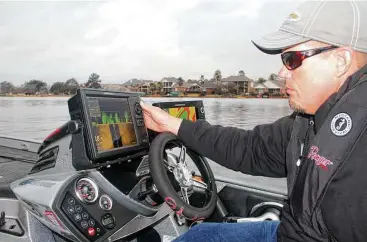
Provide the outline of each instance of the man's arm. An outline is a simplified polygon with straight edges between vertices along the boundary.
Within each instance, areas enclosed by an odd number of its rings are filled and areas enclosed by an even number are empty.
[[[178,131],[178,138],[182,140],[188,147],[196,151],[202,155],[230,169],[247,174],[274,177],[286,177],[286,172],[285,159],[286,149],[294,120],[292,116],[288,116],[277,120],[277,121],[271,124],[258,125],[252,130],[244,130],[232,127],[225,127],[217,125],[211,125],[205,121],[200,121],[192,122],[187,120],[183,120]]]

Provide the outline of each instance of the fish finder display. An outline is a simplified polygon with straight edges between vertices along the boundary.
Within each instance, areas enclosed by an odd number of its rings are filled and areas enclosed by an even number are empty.
[[[165,108],[164,110],[170,114],[171,115],[178,118],[185,119],[193,121],[195,121],[197,120],[196,107],[173,107],[171,108]]]
[[[89,121],[91,125],[92,139],[93,137],[97,150],[97,152],[100,153],[124,147],[134,146],[137,145],[137,139],[130,111],[128,100],[124,98],[113,98],[103,97],[105,98],[87,97],[87,104],[89,115]]]

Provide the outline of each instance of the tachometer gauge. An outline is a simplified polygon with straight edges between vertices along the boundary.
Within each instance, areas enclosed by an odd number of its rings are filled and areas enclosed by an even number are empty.
[[[99,204],[102,209],[108,211],[112,209],[113,201],[112,203],[112,199],[107,195],[105,194],[101,196],[99,200]]]
[[[76,184],[76,191],[75,191],[77,196],[82,202],[89,203],[93,203],[97,200],[98,196],[98,188],[95,182],[88,178],[81,178]]]

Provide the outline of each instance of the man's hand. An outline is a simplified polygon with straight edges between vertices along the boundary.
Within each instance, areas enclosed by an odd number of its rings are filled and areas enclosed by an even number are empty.
[[[170,115],[169,114],[158,107],[156,107],[143,103],[145,102],[140,102],[140,104],[143,110],[144,120],[145,120],[145,124],[147,128],[157,132],[170,132],[176,135],[177,135],[182,121],[182,119],[177,118]]]

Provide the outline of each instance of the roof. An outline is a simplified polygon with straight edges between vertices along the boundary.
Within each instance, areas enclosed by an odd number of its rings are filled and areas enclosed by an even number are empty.
[[[121,85],[127,86],[136,85],[140,85],[145,83],[149,83],[153,82],[152,80],[148,80],[134,79],[129,79],[131,80],[127,81]]]
[[[275,80],[267,80],[265,83],[265,84],[268,88],[275,89],[281,89],[285,88],[285,84],[286,83]]]
[[[196,86],[202,87],[203,86],[197,83],[191,83],[185,82],[180,86],[179,83],[175,83],[173,86],[173,87],[183,87],[187,88],[191,87]]]
[[[183,85],[180,86],[179,83],[175,83],[172,87],[176,88],[177,87],[182,87],[187,88],[195,86],[198,86],[202,88],[216,88],[217,86],[217,84],[213,82],[205,82],[202,84],[196,83],[192,83],[184,82]]]
[[[130,92],[131,90],[122,84],[101,84],[101,87],[104,89],[109,90],[122,91],[126,92]]]
[[[131,80],[127,81],[121,85],[127,86],[134,85],[139,85],[143,83],[143,82],[142,80],[134,79],[129,79]]]
[[[281,89],[285,88],[285,83],[275,80],[266,80],[265,82],[261,83],[255,83],[253,87],[253,88],[260,89],[268,88],[269,89]]]
[[[251,79],[244,75],[244,76],[235,75],[233,76],[229,76],[225,78],[222,79],[222,82],[250,82],[251,80]]]
[[[206,88],[216,88],[217,86],[216,82],[205,82],[202,84],[200,84],[201,87]]]
[[[145,86],[150,86],[151,83],[155,83],[151,81],[147,81],[143,83],[140,85],[140,87]]]
[[[162,83],[164,81],[169,82],[173,82],[174,83],[178,82],[178,78],[172,77],[166,77],[162,78]]]
[[[171,87],[177,88],[175,87],[189,87],[193,85],[195,83],[191,83],[183,82],[181,86],[179,84],[179,83],[172,84],[174,85]]]
[[[255,83],[253,87],[253,88],[260,89],[264,89],[269,87],[266,86],[262,83]]]

